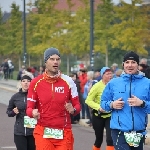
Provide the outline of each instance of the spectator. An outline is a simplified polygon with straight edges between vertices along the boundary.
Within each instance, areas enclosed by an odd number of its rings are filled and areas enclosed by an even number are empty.
[[[78,77],[77,73],[73,73],[69,76],[72,78],[76,85],[77,89],[77,90],[79,97],[80,105],[81,103],[81,99],[80,86],[80,81]],[[80,113],[75,116],[71,115],[72,120],[72,124],[75,124],[79,122],[80,118]]]
[[[19,71],[17,76],[17,80],[21,80],[22,75],[25,70],[25,66],[23,65]]]
[[[147,65],[143,64],[139,64],[138,68],[139,70],[140,71],[144,73],[145,73],[145,70],[149,67]]]
[[[150,67],[147,67],[145,71],[145,75],[149,80],[150,78]]]
[[[27,74],[27,75],[31,76],[32,80],[34,77],[34,76],[32,72],[32,68],[30,67],[28,67],[26,71],[25,69],[23,72],[23,74]]]
[[[142,58],[139,63],[139,64],[143,64],[148,65],[147,62],[147,58]]]
[[[8,58],[8,64],[9,68],[8,73],[8,77],[9,79],[13,79],[13,76],[14,66],[11,60]]]
[[[39,71],[39,73],[40,75],[44,73],[45,71],[45,66],[40,66]]]
[[[37,69],[38,68],[34,66],[33,69],[34,67],[34,71],[33,76],[36,77],[40,74],[39,73]]]
[[[94,74],[94,78],[93,82],[92,86],[93,85],[98,82],[102,79],[100,74],[100,70],[98,69],[99,70],[95,70]]]
[[[123,70],[122,69],[118,69],[115,74],[116,77],[120,77],[121,73],[122,75]]]
[[[0,80],[4,78],[4,75],[3,68],[4,67],[0,66]]]
[[[119,69],[118,66],[118,64],[117,63],[113,63],[111,67],[113,73],[113,77],[116,77],[116,75],[115,75],[117,70]]]
[[[8,80],[9,67],[8,63],[8,59],[5,59],[3,64],[2,64],[4,75],[4,79],[7,80]]]
[[[86,102],[85,101],[92,86],[93,82],[94,72],[92,71],[88,71],[87,74],[87,81],[84,87],[84,91],[83,95],[84,103]],[[85,104],[85,107],[86,113],[89,120],[89,121],[85,123],[90,124],[91,127],[92,123],[92,120],[90,110],[87,104]]]
[[[80,88],[81,88],[80,92],[82,96],[81,95],[82,109],[82,119],[85,119],[85,100],[83,99],[84,87],[87,81],[87,69],[86,68],[82,68],[81,67],[79,76],[80,84]]]

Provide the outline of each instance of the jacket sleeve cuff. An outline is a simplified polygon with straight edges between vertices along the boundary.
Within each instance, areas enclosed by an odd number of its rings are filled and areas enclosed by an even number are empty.
[[[80,111],[81,110],[75,107],[74,108],[74,112],[73,116],[77,115],[77,113],[78,115]]]
[[[26,112],[27,116],[30,116],[28,117],[33,118],[32,111],[34,110],[31,108],[27,108]]]

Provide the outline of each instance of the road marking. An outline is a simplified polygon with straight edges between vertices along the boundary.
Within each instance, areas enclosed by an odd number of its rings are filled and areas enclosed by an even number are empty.
[[[17,92],[17,89],[13,89],[8,87],[4,87],[0,86],[1,89],[13,92]]]
[[[14,146],[8,146],[4,147],[0,147],[3,149],[16,149],[16,147]]]

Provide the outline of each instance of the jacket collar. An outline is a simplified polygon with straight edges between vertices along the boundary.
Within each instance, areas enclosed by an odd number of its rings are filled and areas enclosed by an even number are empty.
[[[23,92],[21,87],[19,90],[20,93],[29,93],[27,92]]]
[[[137,74],[128,74],[123,71],[121,75],[122,78],[126,79],[130,79],[132,75],[132,79],[139,79],[144,77],[146,75],[144,73],[138,70]]]

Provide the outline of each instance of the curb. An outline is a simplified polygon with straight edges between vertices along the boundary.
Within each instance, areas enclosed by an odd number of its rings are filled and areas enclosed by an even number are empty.
[[[13,92],[17,92],[18,90],[17,89],[15,90],[14,88],[10,88],[5,86],[0,86],[1,89],[7,90]]]
[[[148,134],[146,134],[145,145],[150,145],[150,124],[147,125],[147,130]]]
[[[145,145],[150,145],[150,138],[148,138],[146,137],[145,141]]]
[[[88,119],[80,119],[79,124],[80,125],[85,127],[89,127],[90,129],[90,127],[86,122],[90,120]]]

